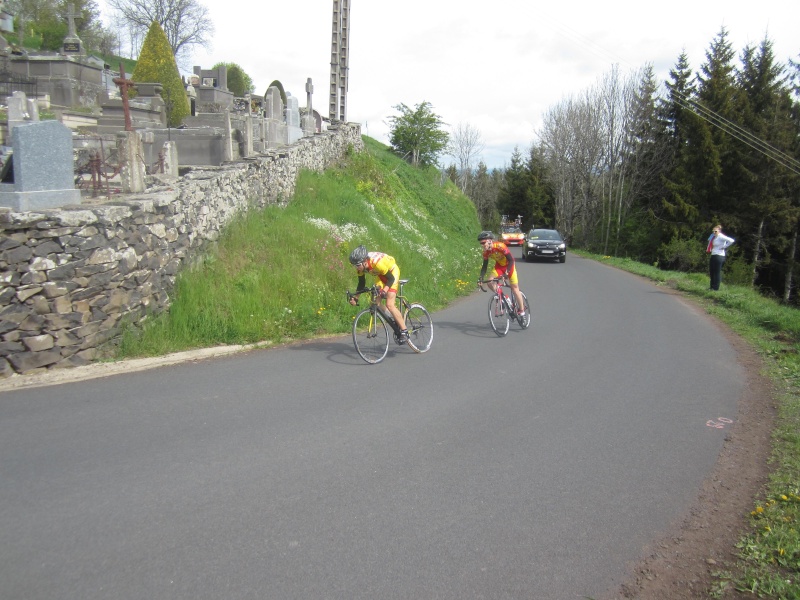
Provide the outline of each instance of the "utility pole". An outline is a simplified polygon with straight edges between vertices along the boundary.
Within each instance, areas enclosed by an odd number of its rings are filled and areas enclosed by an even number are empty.
[[[346,121],[346,99],[348,84],[349,19],[350,15],[350,0],[333,0],[332,38],[331,61],[330,88],[329,116],[331,123]]]

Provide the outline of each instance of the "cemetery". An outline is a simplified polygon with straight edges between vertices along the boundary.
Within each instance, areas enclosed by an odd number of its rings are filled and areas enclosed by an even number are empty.
[[[313,82],[307,79],[305,107],[276,79],[262,96],[235,97],[227,88],[227,70],[195,67],[193,76],[185,84],[191,111],[178,128],[168,126],[169,98],[164,98],[161,84],[130,82],[120,64],[119,72],[86,54],[71,21],[61,53],[14,54],[0,35],[3,66],[0,76],[0,102],[6,106],[7,119],[0,128],[0,377],[82,365],[102,356],[104,346],[118,336],[124,323],[132,323],[169,308],[169,297],[179,270],[197,260],[234,216],[249,209],[287,202],[292,197],[297,174],[304,169],[321,171],[363,147],[360,125],[337,119],[324,119],[312,107]],[[44,110],[56,115],[57,119],[39,119]]]

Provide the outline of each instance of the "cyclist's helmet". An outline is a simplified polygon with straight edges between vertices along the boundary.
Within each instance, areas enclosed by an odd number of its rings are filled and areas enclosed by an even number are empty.
[[[494,240],[494,234],[490,231],[482,231],[478,236],[478,241],[481,242],[488,239],[489,240]]]
[[[367,259],[368,253],[366,248],[364,245],[360,245],[352,251],[350,255],[349,260],[353,266],[357,266],[361,263]]]

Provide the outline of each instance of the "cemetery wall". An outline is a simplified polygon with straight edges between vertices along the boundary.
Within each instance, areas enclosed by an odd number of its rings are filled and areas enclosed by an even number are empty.
[[[320,172],[342,158],[350,148],[360,152],[363,148],[359,125],[347,123],[243,162],[193,170],[169,187],[136,195],[118,196],[102,204],[83,204],[39,211],[17,212],[0,208],[0,377],[87,364],[102,355],[102,347],[119,336],[124,321],[137,322],[151,312],[157,313],[168,308],[175,279],[181,269],[202,254],[231,219],[248,208],[285,203],[293,196],[297,174],[304,168]]]

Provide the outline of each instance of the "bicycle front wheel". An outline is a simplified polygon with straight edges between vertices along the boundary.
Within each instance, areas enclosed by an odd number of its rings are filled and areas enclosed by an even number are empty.
[[[509,314],[504,302],[496,295],[493,295],[489,303],[488,311],[490,324],[497,335],[501,336],[505,336],[509,330],[511,317]]]
[[[367,363],[374,364],[381,362],[387,354],[389,345],[389,335],[386,323],[380,314],[367,309],[359,313],[354,319],[352,335],[355,348],[359,354]]]
[[[405,322],[409,335],[407,344],[416,352],[421,353],[427,352],[432,344],[434,333],[432,319],[425,307],[419,304],[412,304],[404,315]]]

